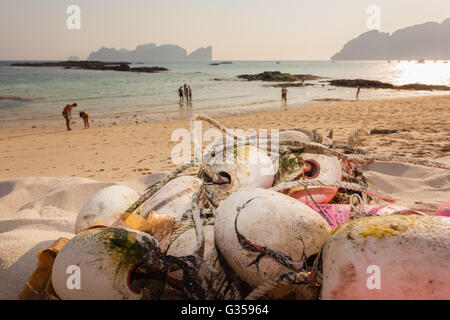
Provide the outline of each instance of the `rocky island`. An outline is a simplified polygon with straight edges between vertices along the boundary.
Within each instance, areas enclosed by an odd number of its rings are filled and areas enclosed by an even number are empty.
[[[210,46],[204,48],[200,48],[188,54],[186,49],[179,46],[170,44],[158,46],[154,43],[138,45],[134,50],[123,49],[107,48],[103,47],[89,55],[87,60],[92,61],[123,61],[146,62],[169,61],[212,61],[212,47]]]
[[[251,75],[249,74],[242,75],[238,75],[237,78],[246,80],[251,81],[258,81],[279,82],[294,82],[301,81],[318,80],[323,78],[318,76],[312,75],[293,75],[289,73],[282,73],[279,71],[264,71],[263,73]]]
[[[450,41],[448,41],[450,36],[450,18],[440,23],[434,22],[430,22],[401,29],[396,31],[391,34],[373,30],[369,31],[346,43],[339,53],[330,58],[333,60],[446,60],[450,59]]]
[[[165,71],[169,71],[168,69],[160,67],[137,67],[131,68],[129,62],[112,62],[90,61],[62,61],[58,62],[52,62],[30,63],[15,63],[10,66],[17,67],[62,67],[66,69],[81,69],[88,70],[115,71],[130,72],[153,73]]]
[[[427,91],[450,91],[450,87],[443,85],[430,85],[417,83],[398,86],[388,83],[372,80],[356,79],[352,80],[346,79],[339,79],[337,80],[331,80],[327,81],[330,85],[338,87],[351,87],[356,88],[358,87],[363,88],[386,89],[408,90]]]

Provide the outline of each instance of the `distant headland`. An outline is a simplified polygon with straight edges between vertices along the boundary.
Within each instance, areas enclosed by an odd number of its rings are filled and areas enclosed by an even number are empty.
[[[422,59],[431,60],[450,60],[450,18],[441,23],[431,22],[413,26],[398,30],[391,34],[387,33],[383,33],[376,30],[369,31],[346,43],[341,51],[333,56],[330,60],[418,60]]]
[[[153,43],[138,45],[135,50],[108,48],[103,47],[97,51],[90,54],[88,58],[89,61],[104,61],[108,62],[113,61],[148,62],[159,61],[157,62],[166,61],[212,61],[212,47],[200,48],[187,55],[187,50],[177,45],[164,45],[158,46]]]

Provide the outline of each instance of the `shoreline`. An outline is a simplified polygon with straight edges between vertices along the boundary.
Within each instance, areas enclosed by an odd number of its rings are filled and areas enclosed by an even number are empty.
[[[111,113],[107,116],[89,112],[91,118],[96,127],[109,127],[128,124],[139,124],[183,120],[188,120],[193,114],[202,113],[217,118],[246,115],[254,113],[265,112],[276,112],[284,108],[279,100],[269,100],[271,101],[260,102],[256,101],[251,103],[223,106],[194,108],[183,105],[180,109],[163,111],[147,111],[145,110]],[[47,115],[15,118],[11,117],[5,118],[0,118],[0,134],[5,128],[24,129],[44,129],[48,128],[55,129],[61,127],[61,123],[64,124],[64,119],[58,114],[53,115]],[[331,96],[303,101],[295,100],[290,104],[288,100],[288,110],[293,109],[326,105],[333,103],[357,102],[352,95],[350,100],[341,94],[335,97]],[[369,101],[416,98],[425,97],[441,97],[450,96],[450,93],[442,92],[414,91],[404,96],[391,96],[387,95],[380,98],[371,95],[358,101]],[[77,109],[73,109],[75,116],[72,117],[73,124],[83,122],[77,115]],[[377,89],[368,89],[371,90],[379,90]]]
[[[73,131],[67,132],[62,117],[55,117],[55,125],[29,127],[31,122],[17,120],[23,126],[0,128],[0,149],[4,151],[0,165],[0,179],[23,177],[74,176],[106,181],[120,181],[154,173],[172,171],[176,166],[171,162],[170,151],[178,143],[170,141],[172,132],[178,128],[189,129],[189,117],[200,110],[193,110],[185,113],[183,118],[166,120],[168,114],[163,114],[156,121],[144,123],[145,118],[137,116],[138,124],[128,122],[130,116],[116,119],[116,125],[110,124],[98,127],[95,121],[91,123],[91,128],[87,130],[82,129],[82,119],[74,117]],[[350,101],[316,102],[306,105],[288,106],[286,110],[282,109],[267,111],[241,110],[222,113],[209,111],[203,112],[217,119],[226,126],[232,129],[285,129],[294,128],[317,129],[322,135],[326,135],[330,129],[334,130],[336,140],[346,140],[349,135],[356,130],[362,128],[368,131],[375,129],[400,130],[396,133],[387,135],[368,135],[365,142],[361,147],[372,151],[428,158],[439,158],[450,154],[450,129],[448,120],[450,116],[450,95],[427,96]],[[204,130],[210,126],[203,124]]]

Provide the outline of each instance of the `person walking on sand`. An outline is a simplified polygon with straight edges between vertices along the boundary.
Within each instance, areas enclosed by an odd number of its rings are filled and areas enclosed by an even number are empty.
[[[77,107],[77,104],[75,103],[71,105],[66,105],[66,106],[63,110],[62,114],[66,121],[66,126],[68,131],[73,130],[70,128],[71,114],[71,110],[76,107]]]
[[[180,102],[182,101],[184,97],[183,96],[183,90],[181,85],[180,88],[178,90]]]
[[[190,86],[188,86],[188,88],[189,100],[192,100],[192,90]]]
[[[287,95],[288,91],[286,85],[283,85],[283,87],[281,91],[282,95],[282,103],[285,105],[287,105]]]
[[[89,127],[89,117],[88,113],[87,113],[83,111],[79,113],[79,115],[82,119],[83,118],[84,123],[85,127],[85,129],[88,129]]]
[[[357,88],[356,96],[356,100],[359,100],[359,97],[361,89],[359,85]]]

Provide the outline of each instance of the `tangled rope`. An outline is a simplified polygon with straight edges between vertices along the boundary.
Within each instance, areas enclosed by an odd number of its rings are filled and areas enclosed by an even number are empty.
[[[252,291],[244,300],[257,300],[274,290],[283,286],[294,285],[307,285],[311,284],[310,281],[311,274],[307,272],[299,272],[294,274],[290,272],[282,275],[276,279],[272,279],[265,281]]]
[[[381,154],[370,154],[366,155],[361,155],[355,156],[351,155],[347,156],[347,160],[353,161],[365,164],[374,163],[372,162],[378,161],[395,162],[412,164],[441,169],[450,170],[450,164],[431,160],[412,157],[397,156],[389,154],[385,155]]]
[[[255,265],[258,270],[259,268],[259,262],[265,255],[270,257],[280,264],[294,271],[298,272],[302,271],[303,268],[306,261],[305,249],[305,245],[302,238],[300,238],[303,245],[302,253],[302,257],[301,261],[297,262],[293,261],[291,257],[284,254],[283,253],[258,244],[248,239],[243,235],[239,231],[237,225],[238,219],[243,209],[247,207],[251,202],[258,198],[252,198],[245,203],[241,206],[237,208],[237,211],[234,223],[235,232],[237,236],[239,242],[242,247],[246,250],[253,252],[258,253],[258,255],[255,260],[248,265],[248,267]]]
[[[193,165],[192,163],[188,163],[176,169],[172,172],[166,177],[160,181],[156,183],[150,187],[146,189],[145,193],[127,209],[124,213],[125,214],[130,214],[135,212],[141,205],[170,181],[176,178],[183,172],[192,167]]]
[[[348,166],[343,169],[343,178],[352,182],[327,182],[317,179],[283,182],[270,189],[279,192],[295,188],[303,187],[319,210],[323,217],[327,218],[308,190],[308,187],[331,187],[354,191],[362,193],[362,198],[356,194],[350,195],[350,200],[355,216],[366,216],[366,195],[393,203],[394,201],[391,196],[368,185],[358,165],[371,163],[375,161],[386,161],[412,164],[450,170],[450,164],[430,160],[392,155],[376,154],[366,150],[347,145],[326,145],[319,143],[323,141],[317,131],[297,130],[308,134],[312,142],[296,141],[277,141],[268,136],[239,137],[234,132],[210,117],[202,114],[195,114],[190,121],[191,144],[194,148],[193,157],[190,162],[176,169],[163,179],[146,189],[136,202],[131,205],[123,214],[130,214],[136,212],[141,206],[145,202],[169,182],[178,177],[184,172],[195,165],[200,165],[198,176],[203,179],[203,183],[193,194],[190,208],[187,212],[192,214],[188,219],[180,217],[175,221],[182,224],[171,236],[169,248],[182,234],[195,227],[196,237],[196,248],[192,255],[181,258],[167,256],[167,263],[175,263],[183,269],[185,290],[190,293],[189,297],[195,299],[201,299],[207,296],[209,285],[204,291],[202,287],[206,282],[215,277],[214,269],[210,262],[204,260],[205,241],[204,226],[214,224],[215,209],[220,203],[219,195],[212,190],[208,190],[208,186],[230,182],[223,177],[214,173],[209,163],[212,158],[218,153],[231,148],[250,145],[255,146],[257,141],[266,145],[270,145],[268,155],[292,153],[299,158],[299,163],[302,164],[301,154],[306,153],[321,154],[339,159]],[[286,273],[275,279],[264,281],[247,296],[245,300],[256,300],[276,289],[283,286],[316,285],[321,282],[320,275],[321,252],[316,259],[311,272],[307,272],[307,258],[304,251],[305,245],[302,238],[298,238],[303,244],[303,251],[300,261],[295,261],[289,256],[278,250],[274,250],[254,242],[242,235],[238,229],[238,218],[241,212],[255,197],[237,209],[234,225],[235,232],[239,242],[244,249],[257,254],[256,259],[248,266],[255,265],[257,269],[260,259],[266,256],[271,258],[291,271]],[[195,128],[196,120],[206,121],[233,139],[233,141],[214,145],[202,152]],[[398,214],[406,214],[415,210],[411,209],[394,212]]]

